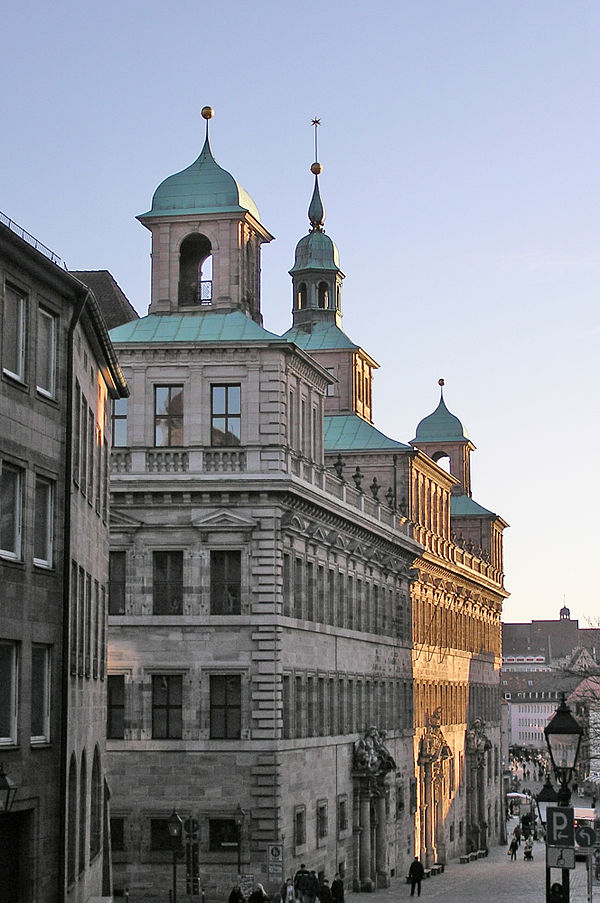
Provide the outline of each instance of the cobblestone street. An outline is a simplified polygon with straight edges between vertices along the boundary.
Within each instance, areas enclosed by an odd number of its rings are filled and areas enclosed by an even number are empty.
[[[451,901],[458,903],[545,903],[545,845],[536,841],[534,848],[534,862],[523,862],[522,846],[517,860],[512,863],[507,855],[505,846],[492,848],[488,857],[466,864],[460,864],[458,860],[452,860],[446,867],[444,873],[422,882],[422,900]],[[371,894],[361,893],[351,894],[351,903],[391,903],[410,898],[410,886],[396,881],[390,888]],[[586,862],[578,862],[576,868],[571,874],[571,903],[583,903],[587,902]],[[553,877],[560,881],[558,872],[553,872]],[[600,901],[600,887],[597,895]]]

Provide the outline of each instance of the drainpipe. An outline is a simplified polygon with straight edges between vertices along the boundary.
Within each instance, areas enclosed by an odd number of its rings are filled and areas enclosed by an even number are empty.
[[[65,448],[64,504],[63,517],[63,601],[61,699],[61,730],[60,797],[63,802],[60,815],[60,860],[59,865],[60,899],[64,900],[66,895],[67,819],[68,794],[68,703],[70,670],[69,665],[70,587],[71,553],[72,460],[73,412],[74,333],[91,293],[87,289],[73,312],[67,335],[67,352]]]

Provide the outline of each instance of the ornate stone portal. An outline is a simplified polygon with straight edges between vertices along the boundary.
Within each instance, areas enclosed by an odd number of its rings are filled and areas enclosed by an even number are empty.
[[[454,757],[441,729],[442,716],[441,709],[437,708],[432,714],[427,716],[427,727],[420,740],[417,764],[420,769],[420,776],[421,860],[426,868],[432,867],[436,862],[446,864],[446,850],[443,817],[443,787],[445,762]]]
[[[466,732],[465,745],[467,768],[467,853],[481,849],[487,849],[487,833],[488,825],[486,820],[485,803],[485,757],[488,751],[492,748],[492,744],[485,732],[485,721],[476,718]]]
[[[388,887],[390,882],[387,854],[387,806],[386,801],[389,797],[389,788],[388,775],[397,769],[395,761],[385,744],[386,732],[371,725],[367,730],[364,737],[354,742],[353,759],[353,775],[355,786],[355,797],[354,836],[358,847],[357,854],[359,869],[355,890],[371,891],[376,887]]]

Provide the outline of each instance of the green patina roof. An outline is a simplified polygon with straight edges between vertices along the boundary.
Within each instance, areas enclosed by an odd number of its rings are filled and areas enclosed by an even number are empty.
[[[294,326],[283,334],[283,338],[288,341],[293,342],[305,351],[348,349],[356,350],[360,347],[353,343],[341,329],[330,321],[320,321],[310,324],[310,331],[300,326]]]
[[[464,516],[497,516],[495,513],[481,506],[470,497],[466,495],[451,495],[450,502],[450,510],[451,516],[461,517]]]
[[[339,270],[339,256],[337,247],[330,237],[322,231],[315,230],[301,238],[296,247],[294,265],[289,272],[293,274],[305,270]]]
[[[253,342],[281,342],[282,338],[266,330],[238,310],[224,313],[215,311],[166,314],[153,314],[124,324],[110,331],[110,335],[112,343],[222,342],[236,341]]]
[[[324,422],[324,446],[326,452],[339,451],[345,451],[397,449],[409,449],[410,447],[386,436],[356,414],[325,415]]]
[[[468,435],[460,420],[447,409],[442,395],[438,406],[434,412],[421,420],[417,427],[416,436],[413,442],[436,442],[459,441],[468,439]]]
[[[248,211],[259,221],[259,212],[252,198],[237,182],[232,175],[217,164],[207,137],[200,155],[189,167],[165,179],[158,187],[154,193],[151,210],[138,218],[143,219],[155,216],[201,213],[238,212]]]

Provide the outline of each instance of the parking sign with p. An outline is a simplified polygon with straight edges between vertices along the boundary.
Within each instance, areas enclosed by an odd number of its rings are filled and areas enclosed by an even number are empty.
[[[547,809],[547,843],[550,846],[563,847],[570,847],[574,846],[574,811],[572,807],[553,807]]]

